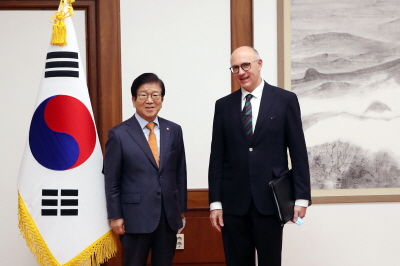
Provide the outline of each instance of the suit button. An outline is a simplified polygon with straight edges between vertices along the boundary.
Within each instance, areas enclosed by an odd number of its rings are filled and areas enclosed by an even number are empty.
[[[159,192],[157,192],[157,196],[160,196],[162,194]]]
[[[253,148],[249,148],[249,151],[252,152],[253,150]]]

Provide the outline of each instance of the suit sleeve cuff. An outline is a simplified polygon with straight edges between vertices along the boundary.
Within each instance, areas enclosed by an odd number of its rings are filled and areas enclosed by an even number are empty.
[[[295,202],[295,204],[296,206],[307,207],[309,206],[309,200],[301,199],[297,199]]]
[[[210,205],[210,211],[218,209],[222,209],[222,205],[221,202],[212,202]]]

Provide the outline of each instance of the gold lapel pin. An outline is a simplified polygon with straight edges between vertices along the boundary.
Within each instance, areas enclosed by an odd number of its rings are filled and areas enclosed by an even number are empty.
[[[169,128],[166,128],[166,130],[169,130]]]

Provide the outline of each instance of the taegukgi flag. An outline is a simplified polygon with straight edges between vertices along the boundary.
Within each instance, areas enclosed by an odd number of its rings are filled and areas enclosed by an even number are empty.
[[[110,229],[107,218],[102,167],[102,154],[96,130],[84,72],[82,66],[74,28],[70,16],[72,12],[71,0],[62,0],[59,11],[54,18],[59,29],[53,28],[53,40],[66,26],[66,46],[50,45],[47,55],[44,72],[31,122],[28,141],[25,148],[18,181],[19,203],[19,226],[21,232],[40,265],[70,266],[75,265],[96,266],[115,255],[117,248],[114,235]]]

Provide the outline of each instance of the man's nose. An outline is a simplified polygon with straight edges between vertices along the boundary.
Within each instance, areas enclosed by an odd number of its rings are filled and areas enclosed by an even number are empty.
[[[154,101],[151,95],[148,95],[146,101],[147,102],[154,102]]]

